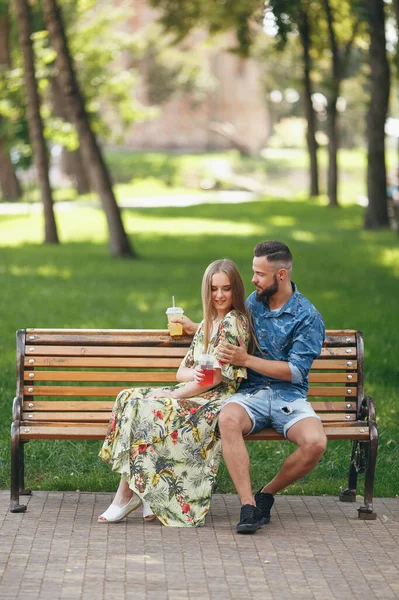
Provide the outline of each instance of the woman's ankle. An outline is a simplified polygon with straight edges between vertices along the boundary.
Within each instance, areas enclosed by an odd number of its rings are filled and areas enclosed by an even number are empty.
[[[122,480],[120,484],[113,500],[113,504],[115,504],[122,507],[128,503],[132,497],[134,493],[129,487],[126,481]]]

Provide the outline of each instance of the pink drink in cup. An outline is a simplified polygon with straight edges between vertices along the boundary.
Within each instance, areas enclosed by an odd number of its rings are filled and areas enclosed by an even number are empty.
[[[202,354],[199,359],[199,364],[201,369],[204,374],[204,378],[202,380],[200,385],[205,386],[214,385],[215,365],[214,356],[207,354]]]
[[[209,369],[204,369],[203,367],[202,372],[204,373],[204,377],[201,382],[201,385],[205,386],[212,385],[213,385],[214,381],[215,368]]]

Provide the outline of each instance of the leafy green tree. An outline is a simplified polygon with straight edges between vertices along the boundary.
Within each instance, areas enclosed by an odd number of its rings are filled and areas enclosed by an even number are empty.
[[[362,27],[362,21],[359,15],[353,11],[350,3],[334,0],[322,0],[326,19],[329,44],[328,50],[331,54],[330,75],[327,80],[327,114],[328,122],[327,126],[329,142],[328,146],[329,156],[328,181],[328,189],[329,205],[333,207],[338,206],[338,164],[337,160],[340,141],[338,123],[338,114],[337,103],[341,94],[342,82],[348,75],[348,67],[350,63],[352,49]]]
[[[260,31],[264,16],[264,6],[256,0],[224,0],[215,3],[210,0],[150,0],[152,5],[163,10],[160,21],[168,31],[175,35],[175,42],[182,40],[192,30],[199,27],[203,27],[209,30],[211,34],[233,30],[236,34],[237,44],[231,50],[245,57],[249,55],[256,37]],[[265,4],[266,8],[273,13],[279,35],[277,39],[277,45],[281,50],[285,47],[289,33],[298,27],[303,45],[303,73],[304,107],[308,125],[307,136],[307,141],[310,160],[310,194],[316,196],[319,192],[317,154],[317,145],[315,137],[315,117],[311,100],[312,88],[311,73],[311,23],[309,18],[310,2],[306,2],[286,0],[267,0]]]
[[[174,35],[174,42],[176,43],[184,39],[188,33],[197,28],[208,29],[211,34],[229,31],[236,31],[237,45],[230,49],[244,56],[248,56],[254,40],[259,30],[259,25],[263,22],[264,4],[258,0],[219,0],[215,2],[211,0],[150,0],[151,5],[162,10],[162,14],[159,20],[166,30]]]
[[[103,140],[117,144],[122,142],[126,126],[140,119],[147,118],[154,112],[139,105],[132,93],[136,84],[136,74],[134,69],[124,67],[126,56],[138,44],[129,33],[125,33],[121,27],[126,15],[125,2],[115,7],[110,15],[108,5],[99,5],[92,0],[64,0],[62,4],[63,10],[63,18],[71,54],[73,56],[77,80],[85,99],[85,105],[91,128]],[[90,185],[90,173],[85,164],[76,130],[65,105],[59,74],[55,62],[56,54],[49,43],[47,31],[42,31],[36,45],[36,55],[47,85],[46,104],[47,115],[46,122],[46,132],[49,140],[62,145],[61,166],[75,184],[78,193],[85,193],[94,185]]]
[[[276,30],[276,48],[281,51],[286,50],[290,35],[299,34],[301,45],[300,51],[302,60],[302,87],[304,110],[307,123],[306,139],[310,165],[310,196],[317,196],[319,192],[319,176],[316,134],[316,116],[313,107],[312,97],[314,85],[311,77],[312,69],[312,56],[313,32],[316,28],[316,24],[312,18],[314,10],[314,2],[305,0],[267,0],[265,4],[266,10],[266,17],[273,19]]]
[[[45,21],[52,45],[56,53],[55,63],[57,68],[67,111],[78,132],[82,154],[89,170],[92,183],[101,200],[107,219],[110,237],[111,253],[116,256],[137,257],[125,232],[119,208],[114,195],[109,174],[106,166],[95,134],[90,124],[85,102],[76,74],[72,56],[70,52],[61,11],[55,0],[43,0],[43,9]]]
[[[107,4],[100,4],[93,0],[63,1],[63,18],[71,54],[74,59],[76,75],[84,97],[86,109],[91,126],[96,135],[109,142],[118,144],[122,143],[127,126],[136,121],[150,117],[155,111],[147,110],[138,103],[134,95],[137,78],[135,69],[126,67],[127,58],[142,42],[123,30],[126,14],[126,2],[114,5],[111,14]],[[82,194],[89,185],[90,173],[85,168],[77,135],[65,149],[62,162],[76,181],[78,192]],[[64,106],[57,100],[62,94],[62,88],[56,68],[51,75],[51,85],[53,110],[62,111],[64,123],[69,119]]]

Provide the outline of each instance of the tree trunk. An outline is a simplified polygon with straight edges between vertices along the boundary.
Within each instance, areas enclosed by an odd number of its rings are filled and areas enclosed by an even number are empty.
[[[91,189],[82,154],[79,147],[73,151],[69,151],[65,148],[63,148],[61,156],[61,169],[71,180],[74,187],[79,195],[89,193]]]
[[[331,55],[331,78],[329,95],[327,107],[327,127],[329,140],[328,149],[329,156],[328,177],[328,190],[329,206],[334,207],[338,207],[338,169],[337,160],[339,145],[337,103],[341,78],[338,49],[335,33],[333,20],[333,16],[329,0],[324,0],[324,5],[326,13],[330,43]]]
[[[3,14],[0,14],[0,65],[5,65],[9,67],[11,65],[10,42],[9,43],[10,27],[10,21],[9,17],[7,13]],[[5,10],[5,8],[2,9]]]
[[[312,98],[311,66],[310,47],[310,29],[308,15],[304,10],[301,10],[299,21],[299,27],[303,50],[303,73],[304,95],[304,101],[305,115],[307,123],[307,129],[306,138],[309,158],[310,174],[310,197],[319,196],[318,158],[317,153],[318,146],[315,135],[316,131],[315,114],[313,109]]]
[[[387,206],[385,153],[385,122],[388,108],[390,84],[390,74],[386,51],[384,0],[367,0],[367,14],[370,38],[370,47],[369,51],[370,61],[371,96],[367,119],[368,155],[367,180],[368,198],[368,205],[365,216],[365,229],[371,229],[389,226],[389,220]]]
[[[7,200],[12,201],[20,199],[22,194],[19,182],[16,175],[12,162],[9,155],[7,140],[0,133],[0,184],[3,198]],[[10,42],[9,36],[10,28],[10,21],[8,13],[0,15],[0,67],[11,67]],[[1,124],[1,116],[0,118],[0,126]]]
[[[101,200],[106,216],[109,228],[111,252],[116,256],[135,257],[136,255],[131,246],[123,226],[119,208],[115,199],[109,174],[96,138],[91,128],[82,95],[80,91],[68,45],[61,13],[55,0],[43,0],[43,7],[45,20],[52,44],[57,53],[56,64],[64,98],[66,108],[78,132],[82,154],[90,172],[90,179]]]
[[[328,109],[327,128],[329,141],[328,146],[329,161],[328,172],[328,184],[327,186],[329,202],[329,207],[338,207],[338,165],[337,161],[339,145],[338,122],[338,114],[336,104],[338,96],[333,94],[328,103]]]
[[[27,99],[27,115],[29,134],[32,146],[44,210],[45,236],[45,243],[59,244],[53,205],[52,191],[50,187],[47,150],[43,132],[43,124],[40,112],[40,101],[35,73],[33,48],[31,38],[31,33],[29,7],[26,0],[14,0],[16,9],[18,33],[24,67],[24,77]]]
[[[84,162],[80,148],[73,151],[69,151],[63,147],[61,158],[61,169],[72,181],[75,188],[78,194],[85,194],[90,192],[90,186],[89,177],[86,171]],[[53,114],[69,122],[69,117],[64,105],[64,99],[61,90],[61,86],[57,79],[57,76],[51,77],[51,87]]]
[[[3,199],[10,201],[14,201],[20,199],[22,194],[19,182],[15,173],[4,138],[0,135],[0,183]]]

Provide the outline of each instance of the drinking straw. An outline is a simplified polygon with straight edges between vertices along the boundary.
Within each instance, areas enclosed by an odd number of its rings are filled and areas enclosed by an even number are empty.
[[[175,306],[175,299],[173,295],[172,297],[172,303],[173,309]]]

